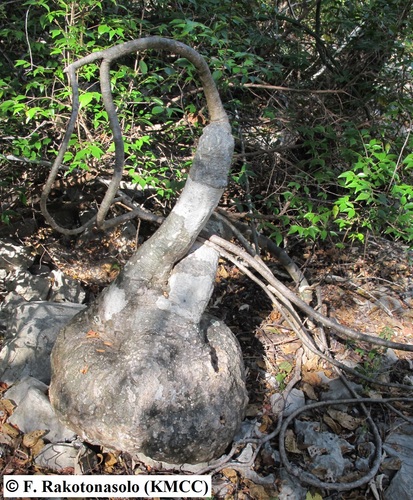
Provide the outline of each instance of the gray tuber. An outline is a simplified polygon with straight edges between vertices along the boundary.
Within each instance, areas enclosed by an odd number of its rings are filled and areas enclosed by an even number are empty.
[[[196,51],[176,41],[157,37],[150,37],[129,42],[88,56],[67,68],[76,102],[76,69],[89,62],[102,59],[101,71],[102,93],[114,134],[118,164],[122,164],[122,142],[110,92],[109,68],[112,61],[128,53],[146,49],[166,50],[189,59],[197,69],[206,95],[211,122],[203,131],[185,187],[172,212],[152,237],[137,250],[116,280],[86,309],[77,314],[60,333],[52,353],[52,380],[49,394],[53,406],[62,421],[88,442],[174,464],[206,462],[221,455],[232,441],[242,421],[247,401],[242,354],[237,340],[225,324],[204,312],[212,294],[219,254],[206,244],[195,241],[215,208],[225,188],[233,150],[233,140],[228,119],[205,61]],[[97,224],[103,226],[105,213],[97,217]],[[48,220],[45,196],[41,206]]]

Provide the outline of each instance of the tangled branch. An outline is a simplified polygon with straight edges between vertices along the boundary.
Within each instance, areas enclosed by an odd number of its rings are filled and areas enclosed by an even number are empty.
[[[223,107],[215,84],[207,64],[203,57],[192,48],[180,42],[170,39],[159,37],[149,37],[135,40],[118,45],[102,51],[95,52],[69,65],[65,70],[68,75],[72,90],[72,111],[62,144],[44,187],[41,197],[40,204],[43,215],[52,228],[63,234],[70,235],[79,234],[96,223],[97,227],[104,230],[113,225],[114,221],[106,221],[105,219],[118,191],[124,168],[124,144],[121,130],[113,99],[110,82],[110,66],[117,59],[133,52],[152,49],[166,51],[185,57],[194,65],[198,72],[206,98],[211,122],[228,122],[227,116]],[[109,120],[115,146],[115,156],[114,169],[111,182],[96,215],[79,227],[74,229],[67,229],[57,224],[49,212],[47,206],[48,198],[61,165],[77,120],[80,106],[79,99],[79,90],[77,76],[77,70],[85,65],[99,60],[103,61],[100,66],[100,78],[102,98]],[[128,213],[128,218],[133,217]]]

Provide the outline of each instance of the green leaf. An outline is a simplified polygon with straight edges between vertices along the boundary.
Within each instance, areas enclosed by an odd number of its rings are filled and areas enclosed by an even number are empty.
[[[140,60],[139,63],[139,67],[142,74],[146,75],[148,72],[148,67],[144,60]]]
[[[323,500],[323,498],[319,493],[311,494],[309,491],[308,493],[307,491],[305,500]]]
[[[87,105],[98,97],[99,99],[100,95],[100,94],[96,92],[88,92],[81,94],[79,97],[79,101],[81,106],[86,107]]]
[[[104,25],[100,24],[98,28],[98,34],[101,34],[99,35],[112,31],[112,28],[108,26],[103,24]]]
[[[95,145],[90,145],[89,148],[90,152],[94,158],[99,159],[101,158],[104,153],[104,152],[102,149]]]
[[[371,193],[367,192],[362,192],[356,197],[355,201],[359,201],[368,200],[372,201],[372,197]]]
[[[152,113],[153,115],[157,115],[162,114],[165,110],[166,109],[162,106],[154,106],[152,109]]]
[[[221,78],[223,74],[221,70],[215,70],[212,74],[213,79],[216,81],[217,81]]]
[[[285,372],[290,373],[293,368],[292,364],[290,362],[286,361],[282,361],[278,366],[279,371],[281,371]]]

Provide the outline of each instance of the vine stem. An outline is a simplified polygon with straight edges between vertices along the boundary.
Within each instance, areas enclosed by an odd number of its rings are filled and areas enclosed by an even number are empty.
[[[156,50],[168,51],[186,58],[192,63],[198,72],[207,102],[211,123],[224,124],[230,124],[208,66],[205,60],[197,51],[182,43],[171,39],[153,36],[153,37],[141,38],[92,53],[67,66],[64,71],[67,73],[72,90],[72,111],[63,141],[44,187],[41,197],[40,204],[42,212],[46,220],[54,230],[67,235],[75,235],[81,233],[96,222],[97,226],[101,229],[105,229],[105,218],[118,190],[123,173],[124,159],[124,149],[122,133],[113,100],[110,82],[110,67],[114,61],[130,53],[151,49]],[[98,212],[94,217],[78,228],[68,229],[58,225],[49,212],[47,206],[47,201],[58,172],[68,147],[71,136],[74,130],[79,111],[79,92],[77,75],[76,71],[85,65],[100,60],[102,61],[100,69],[100,77],[102,92],[102,99],[108,114],[115,145],[115,164],[112,179]],[[113,220],[109,223],[113,226]]]
[[[390,341],[377,337],[358,332],[339,323],[331,319],[316,311],[301,299],[274,276],[259,256],[252,257],[245,251],[234,244],[218,236],[214,235],[209,238],[210,243],[215,243],[225,249],[240,256],[244,261],[263,276],[274,288],[279,294],[281,298],[284,297],[315,321],[320,323],[338,333],[340,336],[354,340],[362,341],[392,349],[413,352],[413,344],[406,344]]]

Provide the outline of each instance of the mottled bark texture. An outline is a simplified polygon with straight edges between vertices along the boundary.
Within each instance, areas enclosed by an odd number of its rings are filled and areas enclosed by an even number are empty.
[[[205,225],[218,202],[226,185],[233,149],[233,142],[227,118],[215,90],[209,103],[212,122],[205,129],[199,144],[186,186],[173,211],[152,238],[139,248],[118,277],[89,308],[81,312],[61,331],[52,353],[52,382],[50,388],[51,401],[59,417],[85,440],[112,449],[142,454],[156,460],[176,464],[205,462],[222,454],[231,442],[242,420],[247,400],[242,356],[237,340],[223,323],[205,313],[213,288],[219,255],[215,250],[195,243],[196,237]],[[215,88],[208,70],[197,53],[196,66],[202,65],[202,84]],[[155,38],[155,48],[177,49],[176,42]],[[192,49],[185,47],[184,55],[191,60]],[[144,48],[151,48],[150,39],[145,39]],[[129,45],[136,51],[136,42]]]

